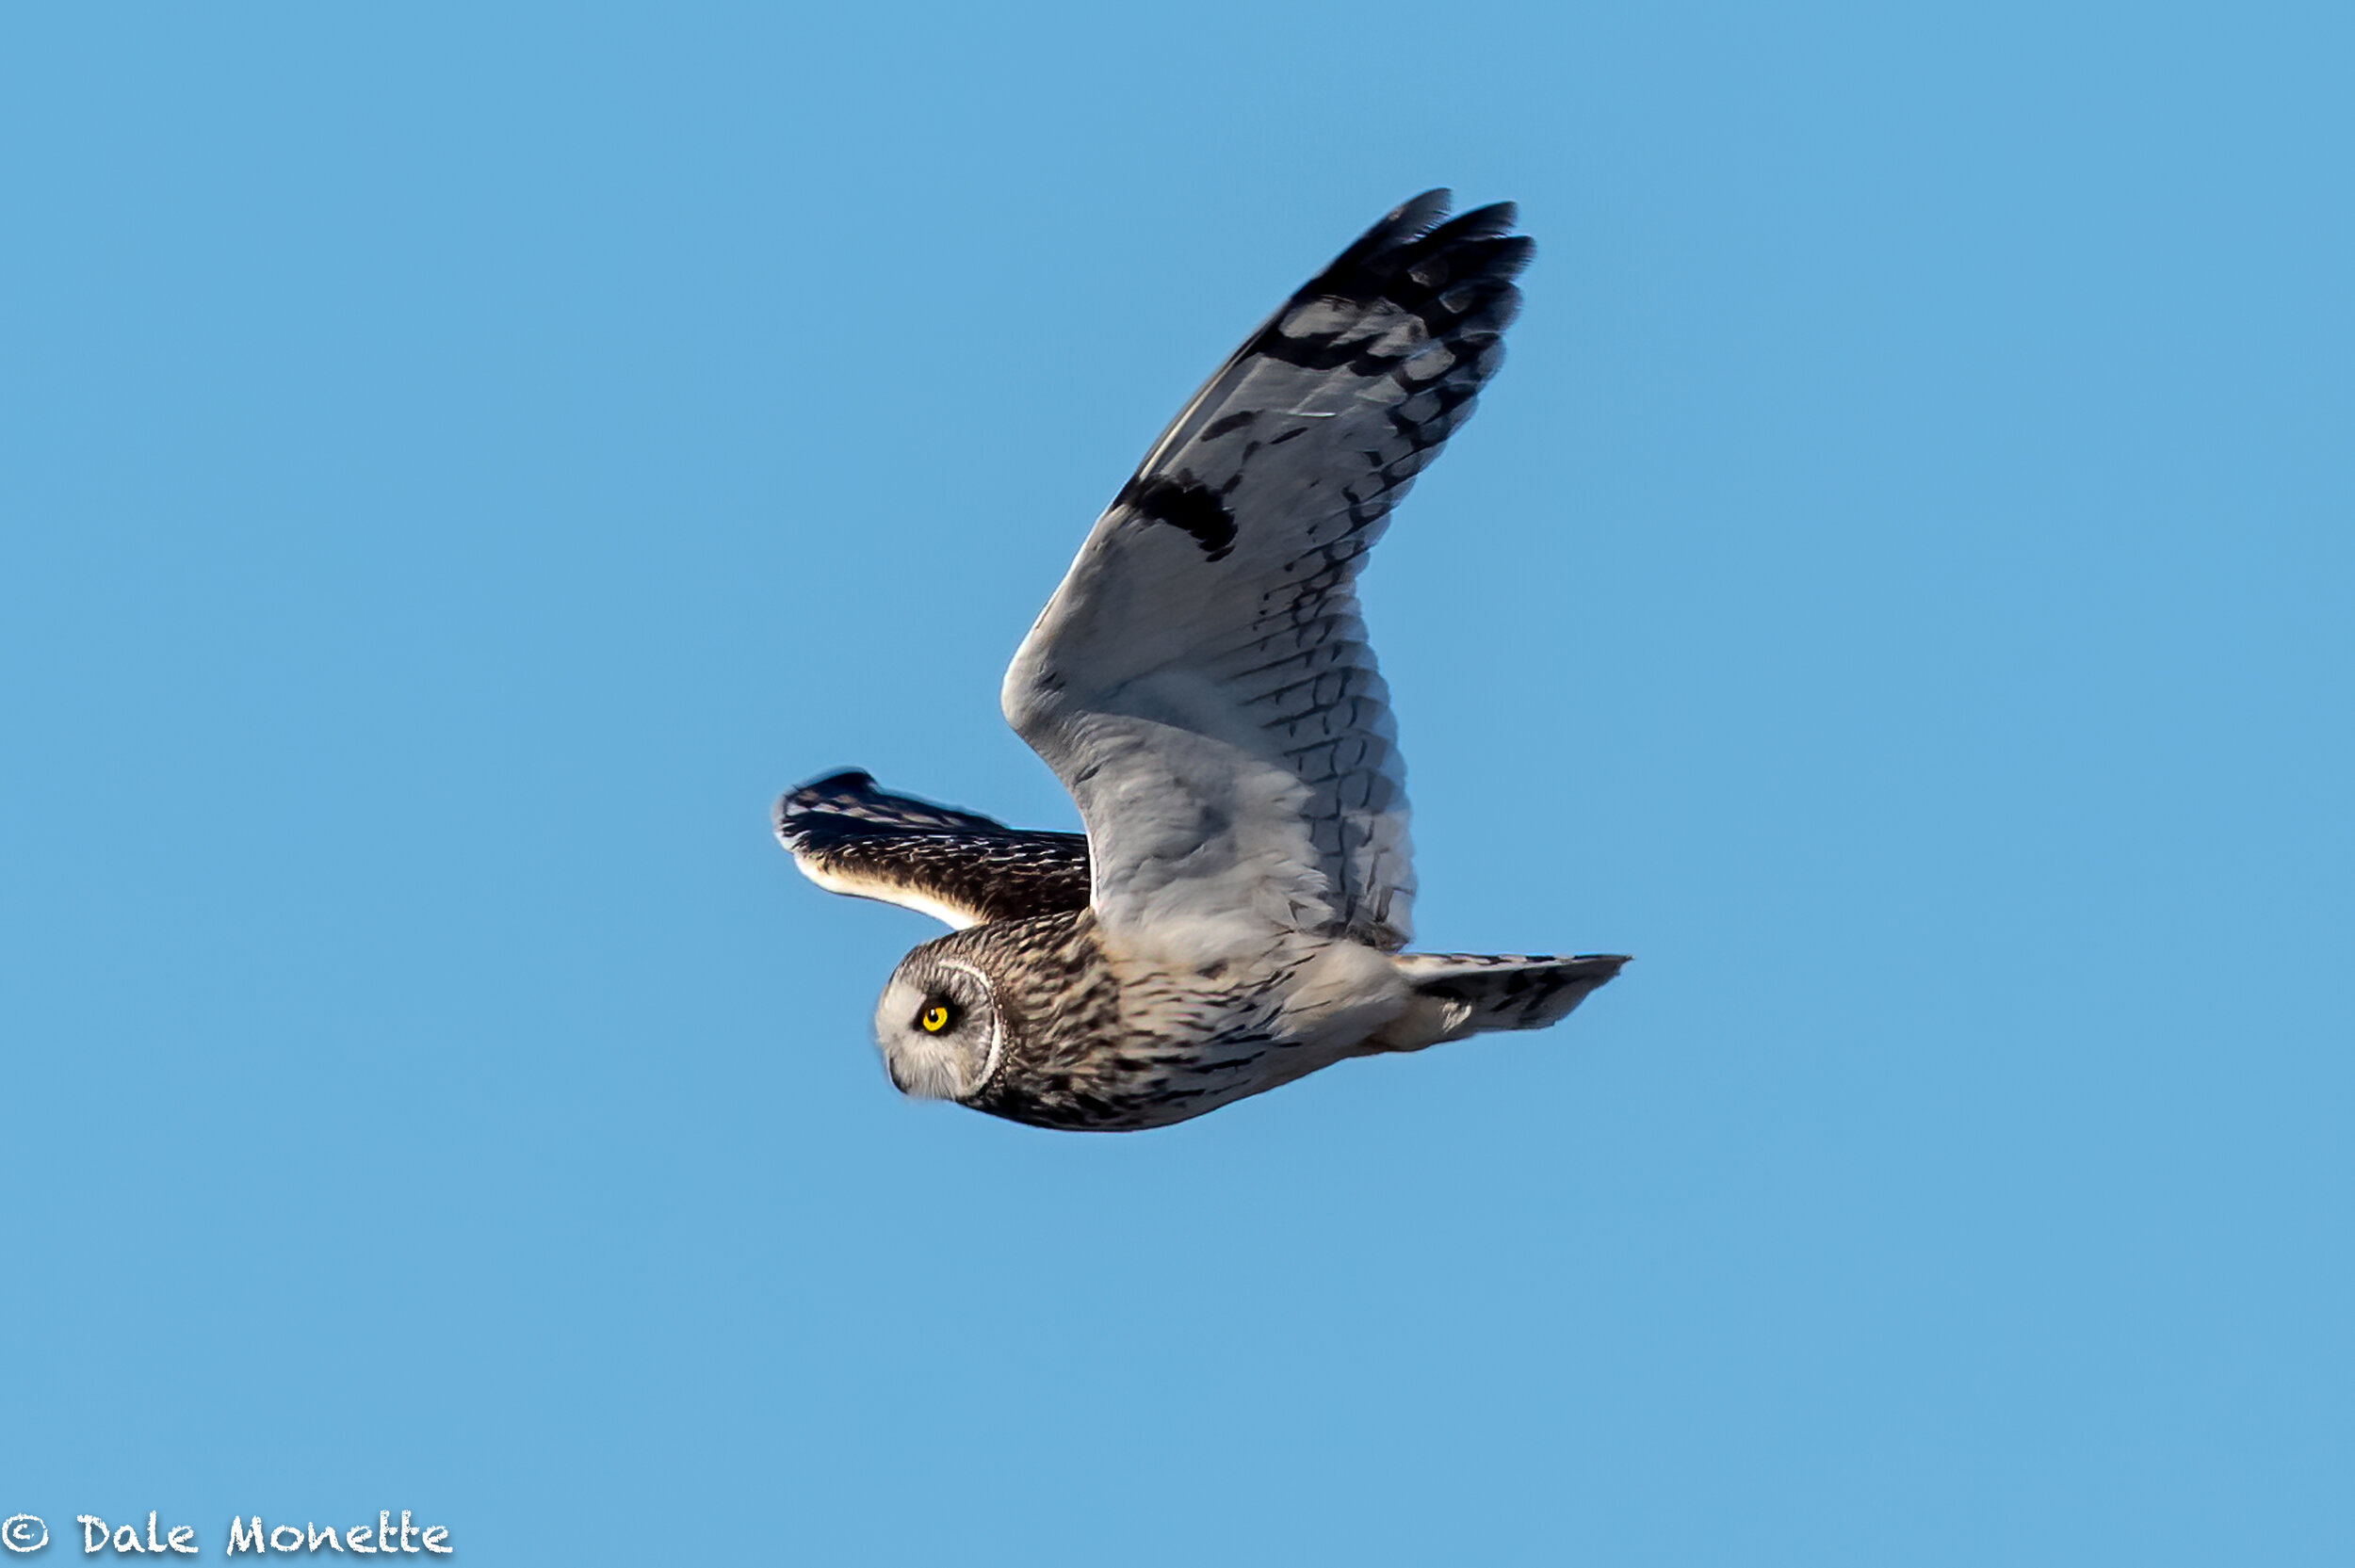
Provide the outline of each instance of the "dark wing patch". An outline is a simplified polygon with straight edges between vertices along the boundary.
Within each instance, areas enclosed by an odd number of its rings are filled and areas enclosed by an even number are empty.
[[[1231,552],[1237,534],[1236,519],[1217,494],[1198,484],[1158,477],[1146,480],[1132,477],[1114,503],[1129,506],[1143,522],[1173,525],[1194,539],[1210,561],[1219,561]]]
[[[889,902],[934,915],[955,927],[1081,909],[1089,902],[1090,865],[1084,834],[1011,830],[993,818],[881,790],[862,770],[848,770],[812,781],[781,797],[773,813],[776,836],[810,879],[831,891]]]

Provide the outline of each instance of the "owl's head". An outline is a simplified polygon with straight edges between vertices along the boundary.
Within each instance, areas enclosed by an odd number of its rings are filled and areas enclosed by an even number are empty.
[[[967,957],[939,950],[940,943],[918,947],[904,959],[885,989],[875,1017],[876,1036],[892,1081],[905,1095],[962,1101],[980,1091],[999,1067],[1005,1045],[1006,1023],[990,977]]]

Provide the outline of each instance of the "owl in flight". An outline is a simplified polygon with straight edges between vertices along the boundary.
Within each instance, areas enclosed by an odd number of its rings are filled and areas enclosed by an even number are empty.
[[[1085,834],[1025,831],[880,789],[864,771],[834,773],[786,794],[775,810],[777,836],[821,888],[913,907],[956,929],[907,954],[885,988],[874,1025],[889,1075],[901,1090],[1050,1129],[1138,1130],[1187,1120],[1349,1058],[1418,1050],[1479,1032],[1551,1026],[1619,970],[1626,959],[1406,953],[1414,877],[1396,730],[1352,585],[1393,507],[1466,417],[1498,364],[1531,247],[1506,203],[1447,218],[1448,191],[1421,195],[1384,218],[1258,329],[1183,409],[1098,520],[1004,676],[1002,711],[1075,798]]]

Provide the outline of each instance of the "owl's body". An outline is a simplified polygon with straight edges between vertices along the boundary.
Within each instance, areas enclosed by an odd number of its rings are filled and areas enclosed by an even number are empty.
[[[1413,888],[1402,767],[1387,699],[1356,607],[1353,581],[1391,507],[1464,417],[1498,362],[1530,242],[1510,233],[1511,207],[1486,207],[1443,223],[1447,193],[1430,192],[1383,219],[1248,339],[1178,416],[1100,521],[1007,671],[1006,717],[1074,794],[1086,834],[1034,833],[879,789],[855,771],[814,781],[780,801],[776,831],[808,876],[831,890],[903,903],[963,928],[907,955],[878,1005],[876,1032],[899,1088],[1045,1127],[1128,1131],[1182,1121],[1355,1056],[1418,1049],[1478,1031],[1551,1025],[1615,974],[1625,959],[1405,954]]]
[[[989,976],[1002,1003],[991,1026],[1003,1033],[1002,1059],[965,1100],[973,1107],[1033,1124],[1080,1130],[1129,1130],[1178,1121],[1254,1091],[1269,1042],[1279,1035],[1283,997],[1272,976],[1205,976],[1194,968],[1120,962],[1104,951],[1095,918],[1084,910],[972,929],[929,945],[925,956],[932,963],[961,959]],[[901,1006],[887,1004],[879,1015],[888,1067],[896,1074],[933,1043],[920,1037],[895,1050],[891,1040]],[[917,975],[895,983],[912,1018],[926,997],[943,989],[919,962]]]
[[[955,1096],[981,1109],[1029,1123],[1075,1130],[1135,1130],[1186,1120],[1342,1059],[1405,1008],[1406,990],[1382,956],[1360,946],[1300,940],[1208,965],[1108,951],[1092,913],[1082,910],[979,927],[937,940],[910,959],[917,975],[897,979],[878,1015],[888,1066],[896,1073],[918,1050],[921,1034],[895,1043],[902,1010],[914,1017],[926,997],[946,989],[929,970],[943,961],[962,961],[991,977],[999,1002],[1002,1059],[975,1091]]]

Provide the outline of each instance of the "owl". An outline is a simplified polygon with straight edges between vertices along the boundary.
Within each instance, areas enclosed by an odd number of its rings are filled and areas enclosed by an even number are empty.
[[[913,907],[954,929],[907,954],[885,987],[874,1022],[885,1066],[899,1090],[1045,1128],[1099,1131],[1149,1129],[1188,1120],[1351,1058],[1413,1051],[1485,1031],[1539,1028],[1559,1021],[1629,961],[1617,957],[1407,953],[1414,885],[1402,756],[1353,585],[1393,507],[1466,418],[1498,364],[1532,246],[1503,203],[1449,218],[1450,193],[1436,189],[1389,213],[1257,329],[1181,410],[1095,525],[1005,673],[1001,709],[1075,799],[1085,833],[1031,832],[880,788],[864,771],[836,772],[790,791],[776,805],[774,830],[802,870],[823,889]]]

